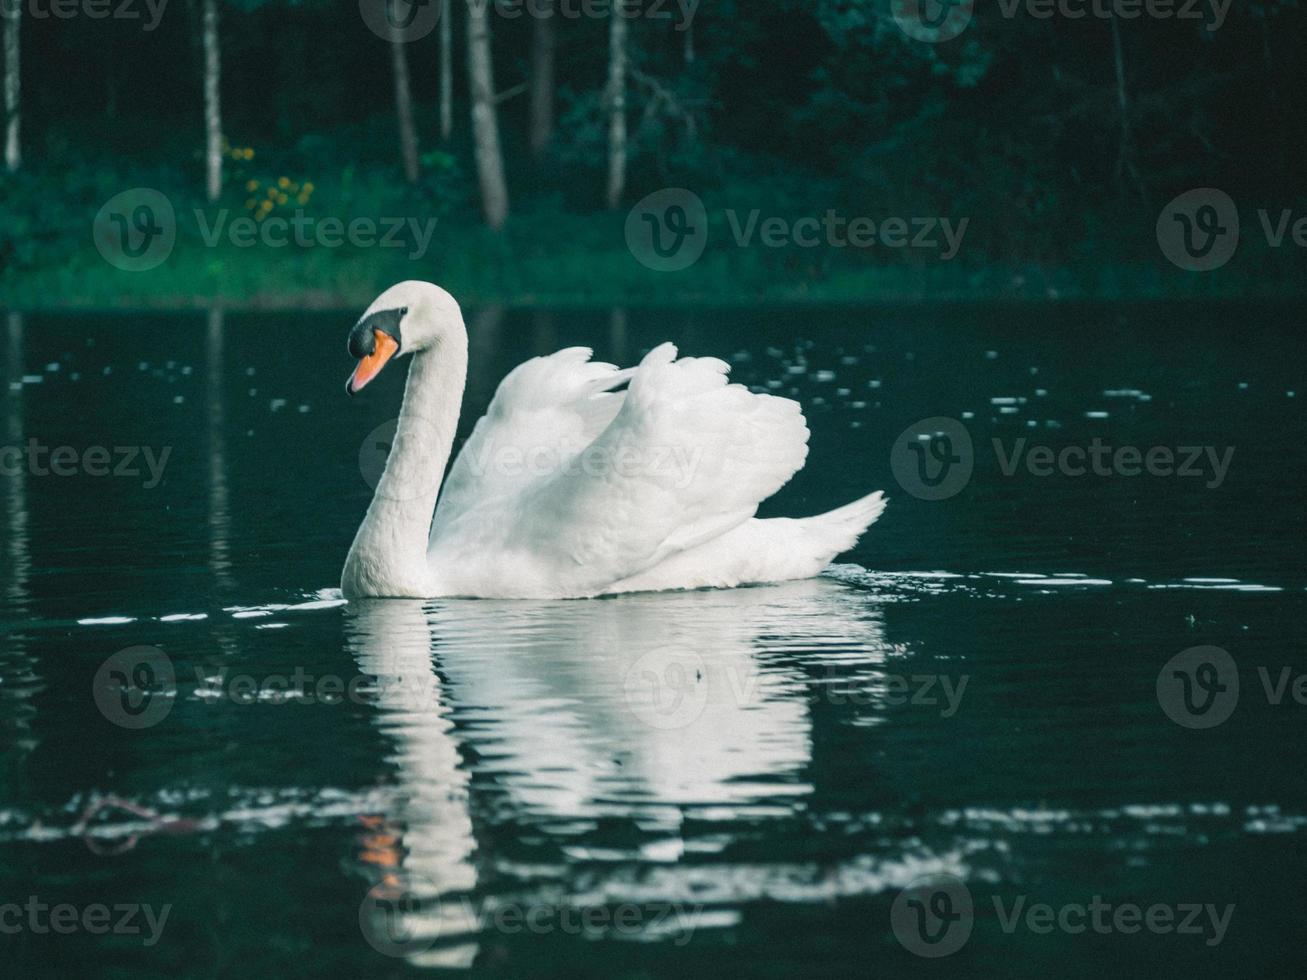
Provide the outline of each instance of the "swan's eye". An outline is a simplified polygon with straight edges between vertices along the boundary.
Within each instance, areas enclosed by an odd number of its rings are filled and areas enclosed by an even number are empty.
[[[359,321],[351,331],[348,346],[351,355],[359,362],[347,385],[347,390],[353,395],[369,383],[400,350],[402,345],[401,322],[408,311],[407,307],[379,311],[369,314]]]
[[[357,360],[374,353],[374,336],[378,331],[391,337],[399,348],[403,343],[401,328],[401,323],[408,311],[407,307],[379,311],[367,315],[356,324],[350,333],[348,346],[351,355]]]

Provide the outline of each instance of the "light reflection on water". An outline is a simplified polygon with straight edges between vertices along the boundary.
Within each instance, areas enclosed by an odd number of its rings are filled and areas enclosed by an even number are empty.
[[[358,445],[399,396],[394,377],[367,403],[341,404],[338,323],[210,314],[189,330],[7,318],[6,444],[37,433],[49,444],[136,442],[177,447],[165,483],[150,495],[135,484],[4,476],[3,648],[0,652],[0,885],[97,900],[139,897],[155,885],[173,902],[177,940],[139,961],[194,973],[195,923],[248,919],[248,940],[270,968],[361,975],[389,966],[360,936],[360,903],[369,890],[410,903],[388,924],[434,941],[402,962],[418,967],[505,963],[510,975],[569,973],[577,946],[539,948],[486,924],[495,908],[671,903],[693,912],[695,960],[669,962],[684,931],[646,919],[618,939],[644,939],[649,975],[779,971],[842,974],[919,965],[889,937],[888,902],[923,872],[949,872],[980,888],[1084,900],[1094,892],[1241,903],[1227,946],[1245,966],[1274,946],[1279,914],[1299,892],[1282,854],[1307,824],[1298,712],[1257,698],[1256,666],[1301,665],[1304,581],[1285,507],[1302,467],[1282,455],[1303,429],[1284,392],[1302,386],[1287,358],[1261,379],[1239,347],[1217,371],[1189,344],[1164,366],[1123,333],[1073,355],[1045,332],[1003,333],[983,316],[951,334],[850,312],[846,325],[810,324],[797,342],[795,315],[549,315],[487,310],[473,316],[472,414],[512,363],[552,348],[599,340],[599,357],[626,362],[668,335],[690,352],[728,356],[741,381],[801,398],[813,428],[813,458],[776,510],[811,514],[887,485],[892,506],[858,551],[818,581],[754,589],[558,603],[344,603],[329,586],[370,490],[357,469]],[[1238,446],[1228,485],[1215,492],[1180,481],[1081,483],[977,475],[966,492],[942,505],[914,500],[894,488],[885,450],[908,423],[943,412],[966,418],[979,437],[1051,428],[1070,441],[1105,434],[1123,444],[1205,442]],[[1249,690],[1229,723],[1204,737],[1169,723],[1155,701],[1157,668],[1184,646],[1226,644],[1246,668]],[[87,697],[91,675],[109,653],[140,642],[160,646],[175,662],[179,685],[169,718],[144,734],[108,726]],[[267,692],[240,706],[222,692],[231,675],[286,676],[296,668],[361,682],[345,704],[286,703]],[[971,972],[1019,960],[1031,976],[1062,968],[1071,940],[1024,944],[978,923]],[[613,976],[626,953],[590,962],[592,975]]]

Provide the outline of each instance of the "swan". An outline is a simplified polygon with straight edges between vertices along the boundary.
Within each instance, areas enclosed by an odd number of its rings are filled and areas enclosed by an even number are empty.
[[[356,395],[396,358],[412,354],[403,403],[385,467],[341,573],[345,598],[586,598],[623,593],[734,587],[815,577],[837,554],[850,549],[886,507],[880,491],[831,512],[806,519],[756,519],[757,506],[787,483],[806,461],[809,432],[798,403],[727,383],[728,364],[713,358],[680,358],[671,342],[656,347],[632,370],[594,362],[589,349],[572,348],[522,363],[505,378],[440,486],[454,443],[468,367],[468,336],[459,305],[449,293],[432,283],[407,280],[384,291],[350,331],[348,348],[357,362],[346,389]]]

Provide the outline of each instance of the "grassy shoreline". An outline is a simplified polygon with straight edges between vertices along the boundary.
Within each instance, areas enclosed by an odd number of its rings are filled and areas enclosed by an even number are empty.
[[[882,266],[837,270],[818,280],[788,279],[764,268],[732,269],[719,257],[706,256],[700,267],[677,273],[657,273],[641,267],[628,253],[574,253],[564,260],[502,257],[469,273],[468,262],[382,263],[348,259],[337,262],[290,260],[274,264],[242,255],[200,265],[183,262],[153,272],[131,273],[115,270],[93,253],[56,268],[40,268],[0,278],[0,308],[35,312],[206,309],[216,306],[231,310],[334,310],[365,306],[385,287],[404,278],[438,281],[468,306],[545,307],[816,305],[1118,302],[1249,299],[1294,301],[1305,297],[1302,279],[1259,280],[1238,273],[1202,275],[1138,264],[1076,270],[1035,266]]]

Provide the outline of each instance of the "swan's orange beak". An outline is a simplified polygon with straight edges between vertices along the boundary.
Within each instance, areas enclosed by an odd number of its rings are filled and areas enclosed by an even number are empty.
[[[360,359],[353,373],[347,383],[347,391],[352,395],[360,391],[376,377],[399,349],[399,345],[395,339],[384,331],[374,330],[375,347],[371,353]]]

